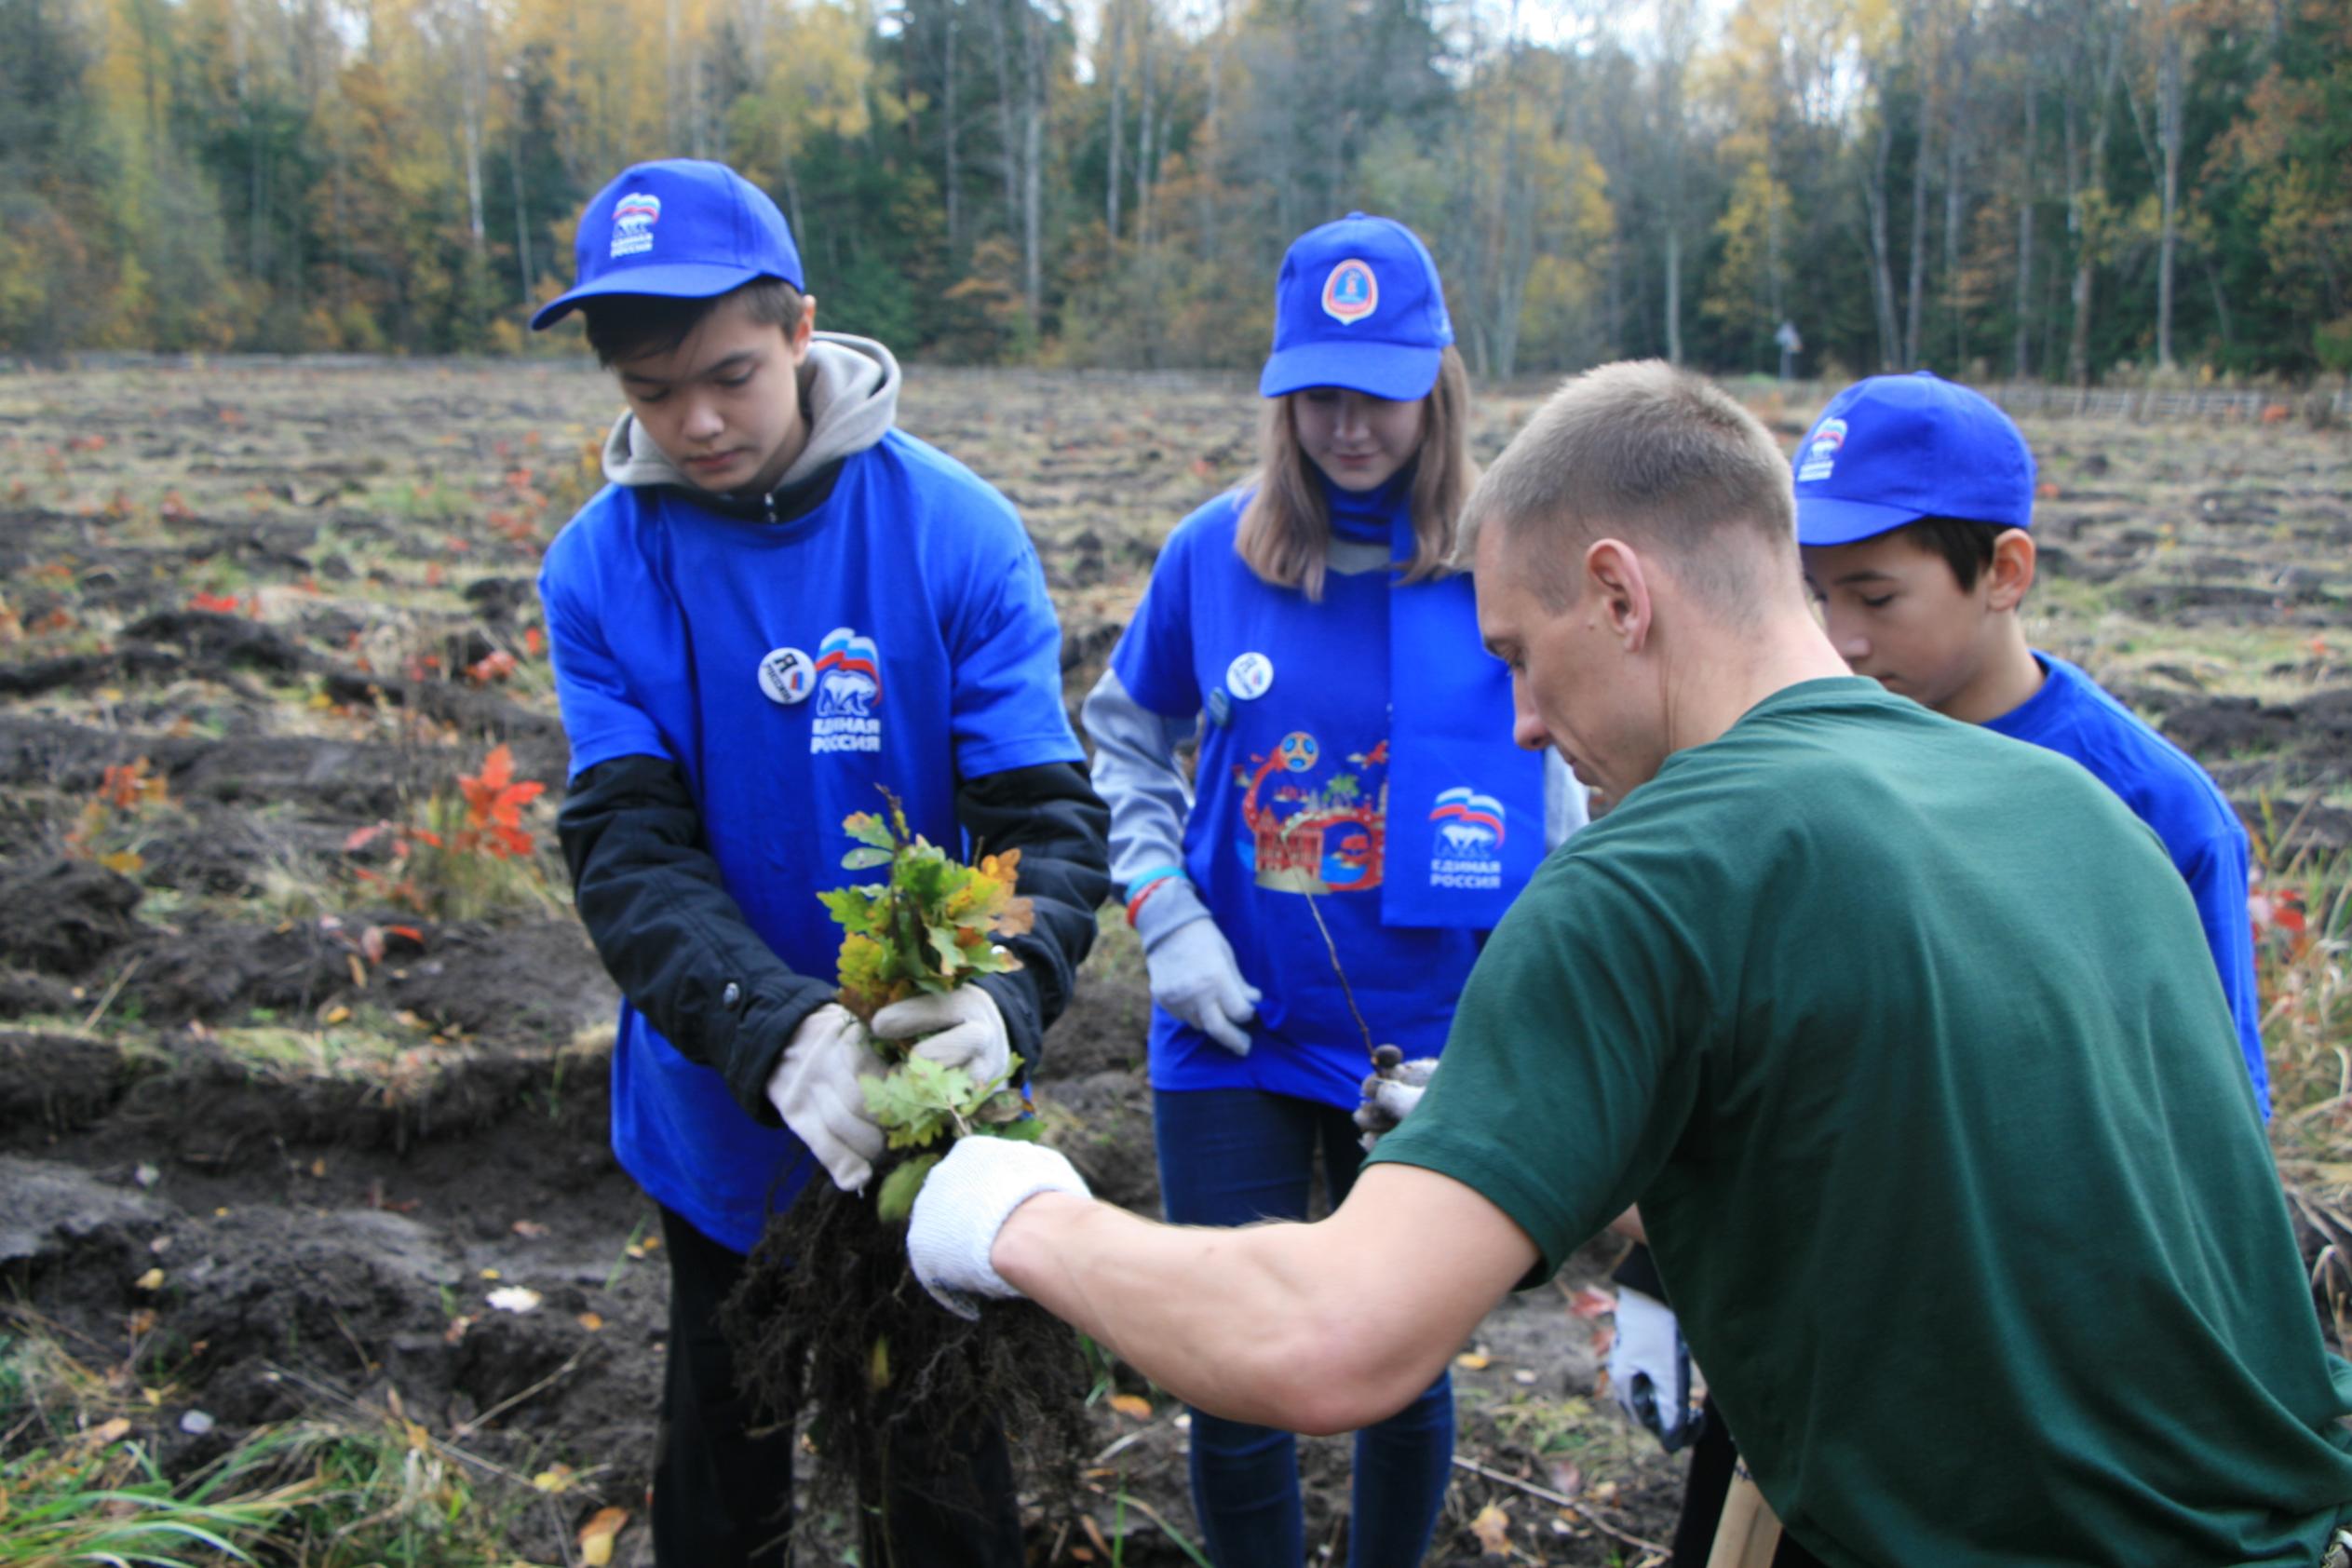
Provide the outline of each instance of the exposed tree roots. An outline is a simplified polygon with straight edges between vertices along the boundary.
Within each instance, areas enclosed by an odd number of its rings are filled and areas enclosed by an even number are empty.
[[[986,1303],[977,1322],[954,1317],[929,1297],[907,1266],[904,1224],[880,1223],[871,1197],[839,1192],[820,1179],[769,1226],[722,1315],[742,1381],[776,1420],[798,1417],[818,1456],[809,1512],[846,1507],[860,1521],[861,1561],[877,1568],[918,1568],[894,1539],[885,1497],[923,1496],[935,1506],[987,1517],[1005,1504],[986,1495],[989,1467],[970,1464],[995,1424],[1004,1429],[1014,1475],[994,1477],[1058,1511],[1069,1504],[1085,1454],[1087,1372],[1076,1332],[1029,1302]]]

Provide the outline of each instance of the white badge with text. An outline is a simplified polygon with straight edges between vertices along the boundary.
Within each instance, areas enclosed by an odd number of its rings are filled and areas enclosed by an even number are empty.
[[[801,649],[787,646],[774,649],[763,658],[757,672],[762,692],[771,700],[781,705],[794,705],[804,701],[815,690],[816,671],[814,661]]]
[[[1252,651],[1243,653],[1233,659],[1227,670],[1225,687],[1235,700],[1250,701],[1263,696],[1273,683],[1275,672],[1272,661],[1264,654]]]

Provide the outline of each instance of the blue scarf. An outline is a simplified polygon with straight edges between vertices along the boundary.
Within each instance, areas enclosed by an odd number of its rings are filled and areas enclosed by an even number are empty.
[[[1386,926],[1492,928],[1546,855],[1543,765],[1540,754],[1521,750],[1512,739],[1514,713],[1507,669],[1484,651],[1478,629],[1472,579],[1460,574],[1390,589],[1390,737],[1382,916]],[[1388,541],[1392,564],[1400,573],[1414,553],[1410,467],[1375,492],[1359,495],[1323,481],[1334,537],[1359,542]]]

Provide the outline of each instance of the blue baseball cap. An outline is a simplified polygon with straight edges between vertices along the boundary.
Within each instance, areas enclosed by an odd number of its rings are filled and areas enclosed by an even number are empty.
[[[1869,538],[1926,517],[1953,518],[1999,527],[2030,528],[2035,484],[2035,466],[2022,434],[2003,411],[1978,392],[1924,372],[1871,377],[1846,388],[1834,398],[1806,435],[1793,460],[1798,541],[1803,546],[1834,546]]]
[[[1394,220],[1352,212],[1345,218],[1313,229],[1290,246],[1277,280],[1273,349],[1261,376],[1261,395],[1269,398],[1317,386],[1339,387],[1397,401],[1426,397],[1436,382],[1444,348],[1454,341],[1438,272],[1430,254],[1412,231]]]
[[[773,277],[804,289],[801,261],[786,219],[770,197],[734,170],[713,161],[673,159],[632,165],[596,195],[580,219],[575,242],[575,285],[535,313],[530,324],[534,331],[547,329],[588,299],[610,293],[688,298],[713,298],[759,278]]]

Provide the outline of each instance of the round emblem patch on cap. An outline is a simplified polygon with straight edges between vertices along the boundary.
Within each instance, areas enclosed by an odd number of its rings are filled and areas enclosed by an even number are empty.
[[[1271,686],[1275,673],[1272,662],[1266,656],[1253,651],[1240,654],[1229,665],[1225,684],[1233,698],[1243,701],[1253,700],[1263,696]]]
[[[1328,277],[1322,292],[1321,304],[1326,314],[1344,324],[1351,325],[1372,315],[1377,307],[1379,291],[1376,277],[1369,264],[1360,259],[1349,258],[1337,264]]]
[[[793,705],[804,701],[814,690],[816,676],[814,661],[803,651],[792,647],[778,647],[767,654],[759,665],[758,679],[762,691],[769,699],[781,705]]]

